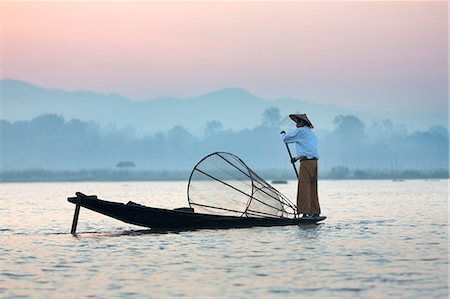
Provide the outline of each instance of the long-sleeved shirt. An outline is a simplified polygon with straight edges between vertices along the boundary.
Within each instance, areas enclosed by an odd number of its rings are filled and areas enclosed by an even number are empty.
[[[305,157],[309,159],[314,158],[319,159],[318,147],[318,143],[317,138],[313,132],[309,127],[304,126],[288,132],[287,134],[282,134],[282,138],[285,143],[295,143],[296,145],[297,157]]]

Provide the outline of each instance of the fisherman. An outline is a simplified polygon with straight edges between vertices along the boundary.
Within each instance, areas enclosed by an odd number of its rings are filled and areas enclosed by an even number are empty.
[[[297,156],[292,158],[291,162],[294,163],[298,160],[300,160],[300,170],[298,178],[297,199],[297,208],[299,214],[303,214],[301,218],[316,219],[320,217],[320,207],[318,197],[318,189],[317,185],[318,173],[318,162],[319,156],[317,139],[312,130],[313,126],[306,114],[290,114],[289,116],[296,124],[296,129],[288,132],[282,131],[281,136],[283,140],[286,144],[291,143],[295,143],[296,145]]]

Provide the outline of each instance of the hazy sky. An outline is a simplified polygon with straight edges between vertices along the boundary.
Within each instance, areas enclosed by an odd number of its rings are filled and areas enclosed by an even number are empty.
[[[80,89],[109,93],[120,93],[134,100],[164,96],[190,97],[226,87],[241,87],[261,97],[274,98],[286,96],[339,105],[427,112],[447,109],[448,75],[448,2],[337,2],[170,2],[166,3],[150,2],[68,2],[64,3],[6,2],[0,3],[1,47],[1,77],[25,80],[40,86],[73,90]]]

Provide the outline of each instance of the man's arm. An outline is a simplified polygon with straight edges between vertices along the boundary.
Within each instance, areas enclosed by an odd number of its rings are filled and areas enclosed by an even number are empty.
[[[282,140],[286,143],[294,143],[298,141],[298,136],[297,138],[298,130],[292,130],[287,133],[284,131],[280,132]]]

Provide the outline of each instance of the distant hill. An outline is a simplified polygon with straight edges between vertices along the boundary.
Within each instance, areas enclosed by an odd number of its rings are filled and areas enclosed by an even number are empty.
[[[185,127],[194,133],[201,134],[207,122],[214,120],[221,122],[225,129],[235,129],[252,128],[261,123],[261,116],[267,107],[278,107],[283,115],[297,112],[301,113],[307,112],[317,128],[326,129],[332,129],[332,122],[335,116],[341,114],[356,114],[364,121],[381,118],[360,111],[329,105],[323,105],[299,99],[288,98],[284,99],[270,100],[259,98],[240,88],[228,88],[209,93],[193,98],[158,98],[135,102],[116,94],[102,94],[86,91],[70,91],[42,88],[23,81],[6,79],[0,80],[1,102],[1,118],[10,121],[27,120],[44,113],[53,113],[60,114],[67,119],[75,118],[86,121],[94,121],[104,125],[115,125],[119,128],[132,125],[141,133],[154,133],[160,131],[165,131],[178,125]]]

